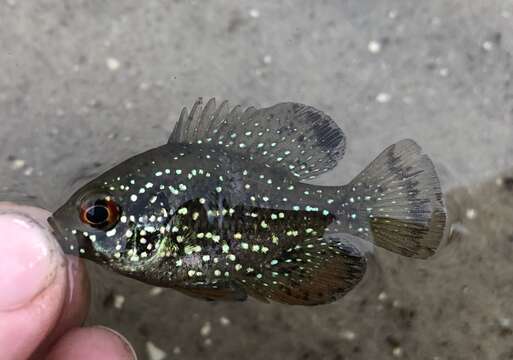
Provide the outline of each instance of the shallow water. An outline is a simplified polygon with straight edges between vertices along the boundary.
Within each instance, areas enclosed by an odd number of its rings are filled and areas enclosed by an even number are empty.
[[[405,137],[415,139],[434,160],[444,186],[453,231],[432,261],[414,261],[379,250],[363,283],[343,299],[331,305],[305,309],[250,301],[243,304],[212,304],[193,300],[171,290],[159,290],[92,268],[95,289],[94,306],[89,323],[111,325],[134,342],[141,358],[165,358],[252,359],[513,359],[513,281],[513,224],[513,114],[512,52],[513,48],[513,1],[432,1],[420,4],[407,1],[289,1],[231,2],[174,1],[77,2],[71,5],[52,0],[41,2],[12,0],[0,3],[0,166],[0,182],[3,199],[31,195],[20,200],[53,209],[91,176],[125,158],[166,141],[182,106],[191,106],[198,96],[228,99],[234,104],[266,106],[282,101],[295,101],[313,105],[333,116],[348,137],[346,156],[336,169],[314,181],[320,184],[345,184],[387,146]]]

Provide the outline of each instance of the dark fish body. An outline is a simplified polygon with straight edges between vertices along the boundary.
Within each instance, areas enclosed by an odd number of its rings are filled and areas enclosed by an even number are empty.
[[[438,179],[431,162],[412,140],[404,140],[388,148],[354,180],[346,186],[315,186],[303,182],[333,168],[344,151],[345,137],[336,124],[325,114],[305,105],[286,103],[259,110],[251,108],[243,112],[237,107],[230,111],[226,102],[217,108],[211,99],[203,109],[198,101],[189,115],[185,109],[168,143],[127,160],[86,185],[54,214],[50,222],[61,236],[64,249],[105,265],[122,274],[159,286],[172,287],[189,295],[214,300],[244,300],[248,294],[265,301],[272,300],[291,304],[314,305],[334,301],[354,287],[365,274],[366,259],[356,245],[359,238],[406,256],[424,258],[433,254],[439,244],[445,223],[445,215]]]

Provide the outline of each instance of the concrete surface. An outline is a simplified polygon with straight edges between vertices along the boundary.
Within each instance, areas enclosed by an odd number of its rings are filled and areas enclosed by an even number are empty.
[[[220,359],[513,359],[513,304],[513,264],[513,193],[508,176],[512,176],[513,160],[513,1],[476,0],[392,1],[351,0],[339,1],[112,1],[0,0],[0,154],[0,193],[3,199],[16,199],[54,208],[90,176],[131,155],[164,142],[182,106],[190,106],[198,96],[228,99],[234,104],[265,106],[287,100],[309,103],[329,113],[341,125],[348,137],[347,155],[338,167],[316,182],[330,184],[348,181],[386,146],[404,137],[415,138],[434,159],[442,178],[455,230],[435,259],[420,263],[378,251],[372,269],[360,287],[336,304],[310,309],[261,304],[254,301],[242,304],[211,304],[192,300],[172,291],[154,289],[92,268],[96,293],[90,322],[110,325],[127,335],[136,345],[141,358]]]

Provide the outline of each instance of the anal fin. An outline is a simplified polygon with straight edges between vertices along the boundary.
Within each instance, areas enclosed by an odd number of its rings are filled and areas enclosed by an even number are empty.
[[[234,282],[228,282],[224,283],[219,283],[215,285],[185,285],[172,287],[176,290],[181,292],[186,295],[208,301],[244,301],[247,299],[247,295],[243,288]]]
[[[245,274],[241,279],[248,294],[258,298],[293,305],[300,305],[309,306],[329,303],[335,301],[345,295],[359,283],[366,270],[366,258],[356,248],[345,241],[341,241],[337,239],[311,239],[283,252],[280,257],[264,265],[257,274]]]

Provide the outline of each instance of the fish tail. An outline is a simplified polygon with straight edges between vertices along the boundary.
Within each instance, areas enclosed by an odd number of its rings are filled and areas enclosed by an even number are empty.
[[[343,205],[337,209],[337,218],[349,228],[351,233],[370,241],[378,246],[401,255],[416,258],[427,258],[435,253],[441,241],[446,221],[446,213],[443,202],[440,182],[432,162],[427,155],[421,153],[421,149],[413,140],[405,139],[387,148],[364,170],[348,185],[343,187],[340,192],[344,194]]]

